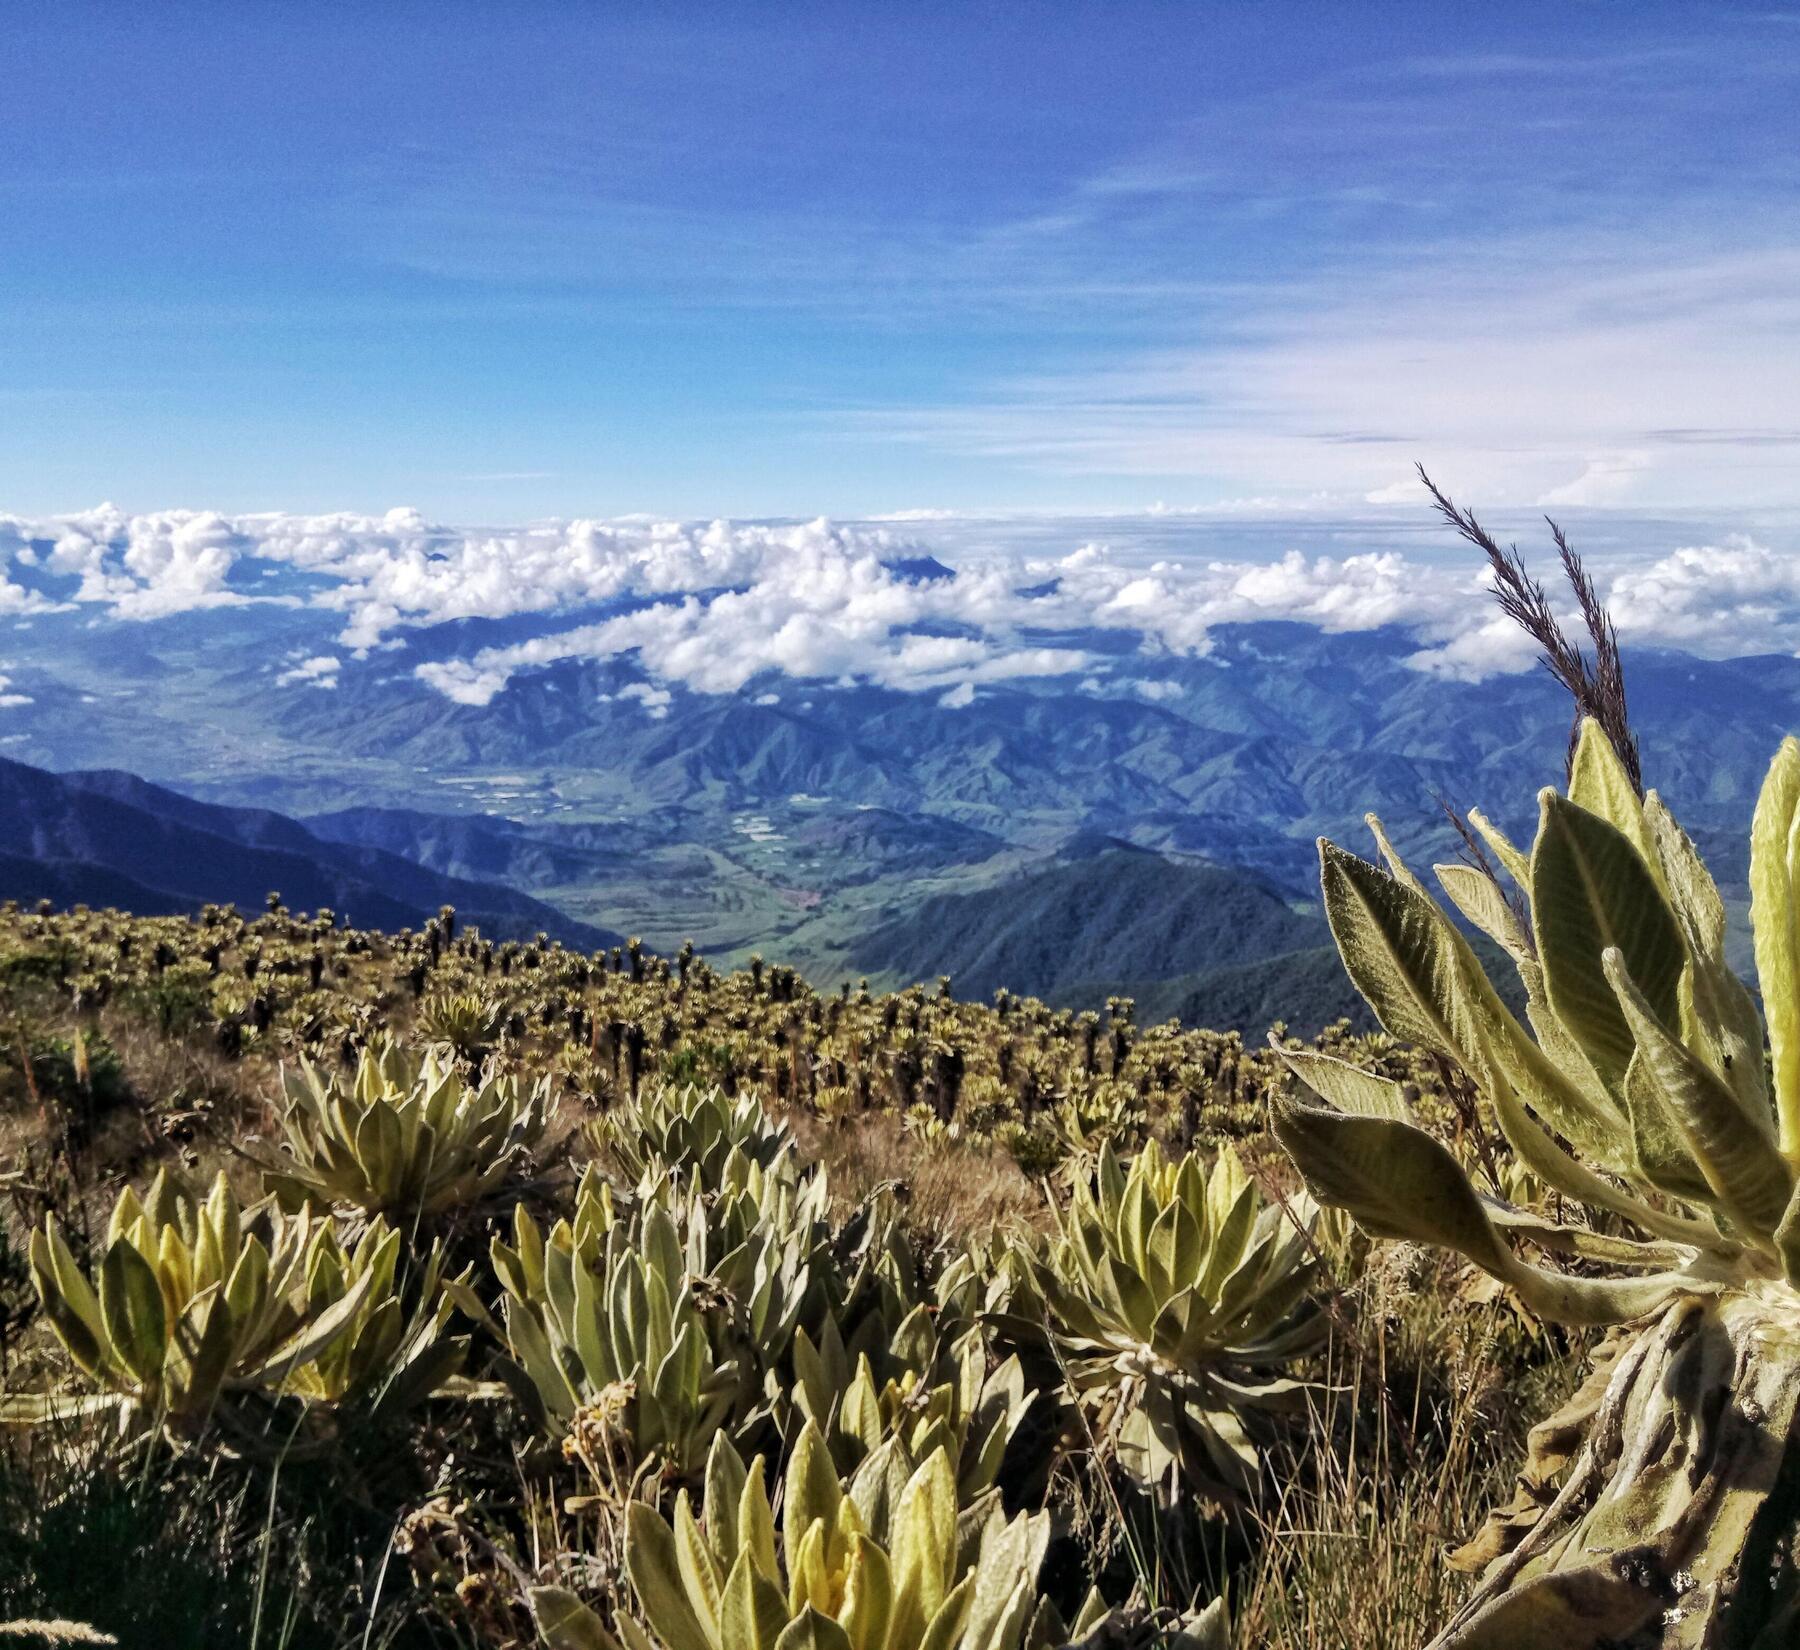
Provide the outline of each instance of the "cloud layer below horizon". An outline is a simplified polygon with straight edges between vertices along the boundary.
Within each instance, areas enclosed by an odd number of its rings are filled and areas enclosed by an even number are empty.
[[[1216,625],[1283,618],[1342,633],[1403,625],[1420,641],[1413,666],[1469,680],[1530,667],[1532,651],[1485,599],[1486,572],[1380,547],[1380,522],[1366,523],[1359,540],[1375,547],[1335,556],[1288,547],[1263,558],[1145,554],[1122,521],[1119,545],[1057,537],[1054,522],[1034,521],[1024,549],[991,531],[981,554],[952,552],[954,575],[920,578],[904,562],[940,549],[947,523],[919,520],[882,523],[571,520],[501,530],[452,528],[403,509],[376,516],[227,515],[186,509],[134,515],[109,507],[42,520],[0,515],[0,612],[19,616],[69,609],[116,621],[151,621],[197,611],[278,602],[319,612],[322,644],[285,663],[279,684],[333,689],[345,660],[403,646],[408,632],[454,619],[515,619],[515,639],[411,666],[421,685],[462,704],[487,704],[517,673],[560,661],[632,658],[649,679],[701,693],[733,693],[770,672],[800,681],[865,682],[967,704],[977,687],[1010,679],[1080,675],[1096,669],[1095,631],[1154,655],[1206,656]],[[1720,656],[1800,650],[1800,558],[1738,534],[1595,570],[1624,640]],[[1279,543],[1305,544],[1308,526],[1293,521]]]

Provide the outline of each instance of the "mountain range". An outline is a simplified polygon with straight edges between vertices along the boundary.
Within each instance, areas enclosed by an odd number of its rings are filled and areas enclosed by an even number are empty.
[[[656,950],[688,939],[725,964],[758,951],[804,968],[821,985],[866,974],[891,981],[942,974],[983,996],[1000,985],[1064,1002],[1125,990],[1141,1010],[1252,1024],[1302,993],[1320,1014],[1345,1007],[1317,911],[1315,837],[1365,846],[1363,814],[1381,815],[1402,851],[1419,864],[1448,858],[1457,846],[1438,801],[1480,806],[1518,836],[1530,836],[1540,787],[1559,780],[1569,721],[1568,701],[1542,671],[1466,680],[1421,666],[1420,643],[1404,626],[1334,634],[1299,622],[1215,626],[1203,652],[1187,656],[1145,649],[1127,634],[1079,631],[1024,639],[1080,650],[1081,672],[995,681],[954,696],[767,673],[735,692],[703,693],[647,677],[632,654],[519,668],[485,704],[432,692],[414,672],[524,635],[511,621],[475,619],[403,631],[366,657],[344,656],[324,687],[284,679],[283,663],[319,644],[324,615],[298,607],[232,607],[74,634],[73,616],[45,615],[13,634],[1,713],[9,756],[65,772],[41,806],[74,824],[0,839],[43,883],[69,887],[71,863],[125,877],[165,901],[262,893],[318,898],[365,921],[412,920],[443,901],[490,912],[493,922],[574,934],[639,933]],[[1779,737],[1800,723],[1800,659],[1706,659],[1668,649],[1627,654],[1632,713],[1649,777],[1688,827],[1740,906],[1746,827],[1759,781]],[[155,815],[143,852],[101,853],[63,797],[76,792]],[[171,867],[187,853],[176,827],[229,843],[233,855],[288,853],[290,870],[235,858],[231,895],[216,896]]]
[[[204,803],[120,771],[53,773],[0,759],[0,895],[27,901],[48,898],[60,905],[82,902],[152,914],[189,912],[206,903],[233,903],[252,912],[274,891],[294,910],[327,909],[365,926],[396,928],[417,925],[450,903],[467,926],[479,926],[492,937],[521,937],[540,931],[586,949],[614,944],[619,936],[577,921],[509,887],[439,874],[401,856],[373,848],[349,846],[315,836],[297,821],[263,809],[237,809]]]

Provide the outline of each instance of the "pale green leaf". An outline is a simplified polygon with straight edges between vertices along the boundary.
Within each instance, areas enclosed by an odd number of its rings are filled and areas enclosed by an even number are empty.
[[[1541,793],[1540,826],[1532,857],[1532,901],[1537,951],[1550,1008],[1582,1049],[1615,1100],[1620,1100],[1635,1043],[1601,961],[1605,950],[1617,948],[1656,1015],[1666,1023],[1676,1023],[1680,980],[1687,957],[1680,930],[1649,868],[1633,842],[1606,821],[1547,790]]]
[[[113,1353],[144,1383],[153,1383],[161,1374],[166,1348],[167,1329],[164,1298],[155,1273],[135,1247],[122,1237],[109,1247],[102,1265],[99,1301]]]
[[[1468,920],[1499,945],[1517,962],[1531,962],[1532,952],[1530,940],[1505,894],[1491,876],[1473,866],[1459,863],[1447,863],[1433,866],[1434,873],[1445,892]]]
[[[552,1586],[537,1586],[528,1591],[529,1602],[540,1632],[550,1650],[618,1650],[616,1642],[605,1630],[599,1617],[569,1589]]]
[[[1286,1065],[1310,1089],[1341,1111],[1409,1122],[1411,1114],[1401,1094],[1400,1085],[1338,1058],[1312,1050],[1288,1050],[1271,1036],[1270,1045]]]
[[[680,1573],[690,1604],[710,1639],[716,1644],[721,1641],[721,1596],[724,1578],[720,1566],[702,1536],[692,1511],[687,1491],[683,1490],[677,1498],[674,1527],[676,1555]]]
[[[1634,1317],[1662,1302],[1680,1283],[1670,1276],[1617,1280],[1572,1277],[1521,1263],[1496,1232],[1460,1165],[1444,1146],[1415,1126],[1386,1119],[1354,1116],[1284,1098],[1276,1103],[1274,1132],[1319,1200],[1348,1210],[1370,1234],[1450,1247],[1510,1285],[1542,1316],[1569,1323],[1611,1323]]]
[[[771,1650],[788,1620],[786,1605],[779,1589],[758,1568],[749,1551],[738,1553],[724,1589],[721,1613],[723,1650]],[[866,1646],[857,1643],[853,1650],[867,1650]]]
[[[837,1471],[818,1426],[809,1419],[797,1440],[786,1477],[783,1496],[782,1533],[784,1551],[791,1567],[802,1539],[815,1522],[822,1521],[827,1529],[835,1528],[841,1492]]]
[[[1529,893],[1529,858],[1511,840],[1478,809],[1471,809],[1468,814],[1469,821],[1519,888]]]
[[[843,1628],[831,1619],[808,1607],[784,1630],[776,1641],[775,1650],[851,1650],[851,1643]]]
[[[893,1578],[888,1557],[878,1544],[865,1534],[857,1534],[853,1539],[844,1605],[839,1617],[854,1650],[881,1650],[886,1645],[893,1612]]]
[[[901,1495],[895,1514],[892,1543],[895,1588],[903,1612],[915,1610],[928,1622],[944,1601],[956,1555],[957,1501],[954,1471],[946,1451],[939,1450],[919,1466]]]
[[[1651,871],[1660,881],[1660,862],[1637,790],[1612,744],[1595,719],[1583,717],[1571,763],[1567,793],[1569,801],[1613,826],[1633,844]]]
[[[675,1534],[666,1521],[649,1506],[633,1500],[627,1511],[626,1567],[649,1627],[670,1650],[711,1650],[709,1640],[691,1604],[682,1579]]]
[[[1752,820],[1750,855],[1751,920],[1763,1008],[1767,1022],[1781,1149],[1790,1162],[1800,1163],[1800,910],[1796,904],[1794,835],[1800,820],[1800,742],[1791,736],[1783,740],[1762,787]]]
[[[747,1478],[747,1470],[740,1456],[722,1430],[715,1435],[709,1450],[705,1472],[703,1505],[708,1539],[714,1550],[729,1562],[739,1552],[738,1511]]]
[[[1608,950],[1604,966],[1641,1052],[1646,1077],[1713,1191],[1718,1204],[1746,1228],[1766,1241],[1782,1220],[1794,1191],[1795,1174],[1764,1129],[1749,1117],[1733,1092],[1674,1038],[1641,991],[1619,952]]]

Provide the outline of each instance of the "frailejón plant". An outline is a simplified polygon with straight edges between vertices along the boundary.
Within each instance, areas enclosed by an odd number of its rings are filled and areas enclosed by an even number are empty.
[[[1048,1514],[1007,1518],[992,1496],[969,1508],[959,1502],[950,1455],[938,1449],[913,1472],[886,1518],[871,1506],[858,1483],[843,1488],[822,1435],[809,1423],[796,1444],[783,1484],[779,1529],[770,1502],[760,1455],[749,1466],[720,1438],[707,1463],[703,1529],[684,1490],[676,1501],[673,1526],[643,1501],[630,1507],[625,1559],[641,1615],[620,1615],[617,1626],[628,1650],[983,1650],[1020,1650],[1054,1610],[1038,1598],[1037,1575],[1051,1531]],[[565,1589],[545,1587],[531,1593],[538,1622],[552,1650],[586,1650],[606,1642],[600,1620]],[[1058,1643],[1067,1636],[1044,1630],[1038,1642]]]
[[[1184,1474],[1238,1495],[1251,1490],[1261,1458],[1243,1420],[1249,1410],[1282,1405],[1297,1388],[1281,1371],[1323,1339],[1324,1321],[1309,1300],[1318,1272],[1308,1233],[1317,1210],[1303,1197],[1287,1210],[1265,1202],[1232,1149],[1224,1148],[1208,1172],[1195,1154],[1170,1162],[1153,1141],[1124,1169],[1108,1144],[1099,1151],[1095,1190],[1078,1185],[1049,1247],[1020,1249],[1022,1284],[1002,1323],[1021,1339],[1048,1336],[1099,1436],[1117,1448],[1124,1465],[1146,1481]]]
[[[491,1075],[474,1084],[431,1051],[420,1057],[393,1043],[363,1053],[351,1083],[325,1075],[308,1062],[285,1074],[284,1153],[261,1156],[267,1183],[286,1206],[344,1207],[406,1219],[437,1215],[481,1200],[502,1186],[541,1139],[546,1126],[547,1082],[526,1095],[514,1077]]]
[[[447,1048],[457,1059],[477,1065],[500,1041],[506,1022],[506,1012],[503,1003],[476,992],[445,991],[427,998],[421,1006],[415,1022],[415,1030],[428,1043]]]
[[[345,1250],[333,1228],[324,1224],[308,1249],[304,1280],[308,1309],[322,1314],[347,1295],[360,1289],[362,1303],[343,1332],[314,1359],[293,1371],[284,1390],[320,1404],[364,1406],[371,1417],[394,1416],[433,1393],[462,1370],[468,1351],[468,1338],[446,1335],[454,1309],[450,1295],[442,1288],[442,1254],[435,1245],[411,1280],[401,1275],[405,1260],[400,1233],[380,1217],[365,1226],[355,1245]]]
[[[1524,986],[1530,1030],[1506,1009],[1463,933],[1400,860],[1372,819],[1385,870],[1322,842],[1324,902],[1346,967],[1388,1030],[1458,1063],[1475,1081],[1519,1159],[1562,1205],[1556,1222],[1478,1193],[1453,1155],[1410,1121],[1397,1086],[1316,1052],[1286,1056],[1310,1093],[1278,1102],[1276,1131],[1317,1197],[1349,1210],[1371,1234],[1449,1246],[1497,1277],[1546,1320],[1613,1327],[1586,1387],[1536,1434],[1519,1496],[1472,1549],[1489,1563],[1479,1591],[1438,1642],[1445,1646],[1549,1650],[1614,1644],[1688,1646],[1789,1644],[1800,1627],[1800,1583],[1792,1545],[1800,1454],[1800,743],[1783,742],[1756,805],[1750,856],[1751,911],[1761,1004],[1726,965],[1726,906],[1691,842],[1653,791],[1642,798],[1598,726],[1585,725],[1574,754],[1567,795],[1544,791],[1529,852],[1472,815],[1523,903],[1472,866],[1438,866],[1440,886],[1463,915],[1509,953]],[[1523,1245],[1562,1264],[1527,1261]]]
[[[333,1403],[366,1395],[398,1378],[409,1396],[435,1385],[453,1366],[438,1337],[443,1320],[429,1316],[408,1335],[394,1283],[399,1234],[374,1227],[354,1252],[344,1254],[328,1224],[261,1204],[246,1212],[221,1174],[202,1203],[162,1172],[144,1199],[127,1187],[110,1218],[96,1285],[82,1273],[54,1219],[32,1235],[29,1263],[45,1315],[78,1370],[96,1390],[78,1394],[14,1394],[0,1398],[0,1420],[27,1421],[114,1409],[179,1437],[215,1420],[231,1423],[230,1401],[245,1395],[291,1396]]]
[[[629,1473],[652,1459],[678,1476],[697,1479],[712,1439],[722,1426],[740,1432],[770,1414],[773,1371],[791,1341],[811,1289],[808,1225],[793,1218],[788,1187],[761,1204],[762,1173],[750,1169],[751,1189],[709,1200],[699,1191],[646,1200],[628,1214],[616,1214],[610,1189],[590,1172],[580,1189],[574,1220],[559,1220],[546,1237],[523,1207],[515,1211],[512,1244],[494,1240],[491,1259],[503,1290],[504,1334],[517,1365],[511,1381],[540,1425],[554,1436],[602,1425]]]
[[[909,1467],[945,1450],[955,1467],[958,1493],[966,1502],[995,1486],[1008,1446],[1034,1400],[1017,1355],[1008,1357],[989,1371],[985,1332],[971,1327],[953,1341],[939,1333],[937,1304],[922,1302],[910,1311],[875,1355],[887,1373],[879,1378],[869,1351],[857,1353],[853,1367],[833,1317],[826,1320],[818,1347],[802,1328],[794,1339],[795,1405],[821,1432],[841,1473],[852,1473],[890,1441]]]
[[[771,1168],[794,1149],[791,1130],[768,1117],[756,1092],[727,1096],[720,1088],[665,1084],[645,1087],[635,1099],[624,1101],[589,1125],[594,1144],[614,1157],[632,1180],[640,1183],[675,1174],[714,1192],[720,1188],[727,1163],[734,1153],[763,1169]]]

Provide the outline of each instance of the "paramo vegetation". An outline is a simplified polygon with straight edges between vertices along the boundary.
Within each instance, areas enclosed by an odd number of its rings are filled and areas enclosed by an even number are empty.
[[[6,1246],[0,1253],[0,1633],[29,1642],[695,1650],[1046,1650],[1056,1647],[1434,1645],[1456,1650],[1790,1645],[1800,1637],[1800,1454],[1800,743],[1775,755],[1750,844],[1755,988],[1725,963],[1726,905],[1690,841],[1640,774],[1608,626],[1588,610],[1595,663],[1567,647],[1536,587],[1492,548],[1500,582],[1587,714],[1529,843],[1469,815],[1467,859],[1420,877],[1373,823],[1379,863],[1322,844],[1323,901],[1347,969],[1387,1029],[1267,1043],[1009,998],[974,1005],[937,990],[820,993],[779,965],[720,975],[700,957],[491,944],[444,911],[421,931],[386,935],[282,908],[155,919],[91,910],[0,913],[0,1118]],[[1519,978],[1497,990],[1469,934],[1485,933]]]
[[[262,1597],[283,1597],[273,1641],[515,1644],[632,1633],[684,1650],[694,1599],[655,1591],[664,1520],[700,1599],[707,1644],[839,1628],[860,1644],[1065,1643],[1074,1635],[1226,1643],[1217,1539],[1248,1563],[1264,1456],[1296,1439],[1293,1411],[1329,1334],[1320,1281],[1349,1242],[1278,1169],[1262,1126],[1282,1061],[1232,1034],[1134,1025],[1128,1001],[1097,1015],[1052,1011],[1033,1000],[961,1003],[947,989],[821,995],[779,966],[720,975],[697,957],[491,944],[445,911],[418,933],[387,935],[285,910],[273,895],[264,911],[146,919],[109,911],[0,911],[9,1215],[2,1279],[12,1491],[27,1511],[5,1608],[21,1617],[71,1609],[55,1580],[65,1524],[103,1472],[183,1496],[224,1477],[260,1500],[263,1519],[206,1531],[207,1542],[288,1554],[296,1575],[270,1565]],[[1457,1098],[1393,1039],[1337,1031],[1313,1045],[1386,1071],[1454,1132]],[[754,1482],[792,1539],[779,1553],[755,1541],[744,1579],[718,1497]],[[799,1483],[834,1507],[817,1555],[793,1520]],[[170,1563],[145,1506],[145,1566]],[[1006,1574],[998,1614],[983,1575]]]

